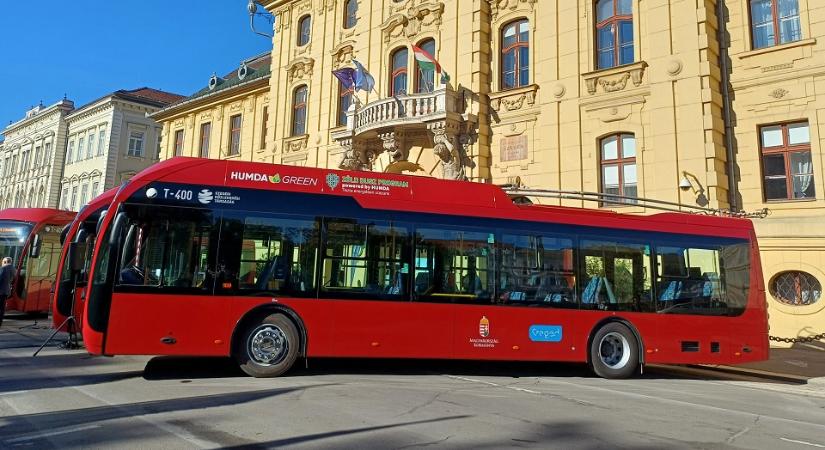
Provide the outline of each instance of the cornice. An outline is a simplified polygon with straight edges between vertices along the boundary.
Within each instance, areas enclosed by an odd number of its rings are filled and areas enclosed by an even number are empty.
[[[107,110],[114,109],[114,104],[110,96],[107,101],[89,108],[85,108],[80,110],[75,111],[66,116],[66,121],[69,126],[76,122],[83,120]]]
[[[254,94],[258,89],[265,88],[264,92],[268,92],[270,75],[266,75],[249,81],[243,82],[229,88],[217,91],[192,99],[186,100],[148,115],[151,118],[159,122],[169,120],[181,115],[191,113],[200,108],[208,104],[242,95]]]

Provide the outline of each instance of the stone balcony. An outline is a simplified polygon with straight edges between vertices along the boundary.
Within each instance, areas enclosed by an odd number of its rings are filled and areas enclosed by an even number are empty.
[[[463,148],[470,143],[477,121],[472,114],[467,114],[464,96],[448,87],[442,87],[430,93],[404,95],[378,100],[365,105],[353,104],[347,112],[347,125],[331,132],[331,137],[340,144],[343,149],[339,168],[351,170],[372,170],[374,160],[383,152],[388,152],[394,162],[406,161],[411,145],[430,146],[441,160],[445,178],[464,179],[463,167],[469,164]]]

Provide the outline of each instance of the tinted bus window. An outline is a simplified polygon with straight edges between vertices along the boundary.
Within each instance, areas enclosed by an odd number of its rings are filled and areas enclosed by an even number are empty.
[[[406,225],[394,223],[368,222],[349,219],[326,219],[324,223],[325,229],[325,249],[322,270],[323,285],[321,290],[333,297],[342,294],[354,294],[359,298],[400,300],[408,298],[409,269],[409,231]]]
[[[574,244],[572,239],[544,237],[532,235],[513,235],[503,234],[501,245],[501,262],[499,294],[499,302],[510,305],[536,305],[550,307],[577,307],[576,290],[576,278],[574,268]]]
[[[217,228],[210,211],[190,209],[183,212],[179,209],[127,205],[125,209],[129,218],[124,228],[125,235],[120,256],[120,270],[116,278],[116,285],[125,287],[132,286],[192,289],[203,291],[211,291],[214,280],[214,270],[210,271],[210,243],[217,237],[212,235]]]
[[[749,278],[749,253],[747,244],[737,244],[713,248],[696,248],[677,246],[657,246],[657,310],[662,313],[720,315],[735,315],[742,312],[747,302],[747,294]]]
[[[495,286],[495,238],[493,233],[442,229],[425,229],[421,228],[416,230],[415,260],[415,292],[418,299],[428,301],[447,301],[477,303],[490,303],[494,294]]]
[[[590,240],[582,240],[580,249],[582,269],[581,308],[586,309],[619,310],[624,311],[653,311],[651,276],[652,272],[650,246],[643,244]]]
[[[243,226],[238,287],[242,291],[258,291],[287,294],[295,296],[314,295],[316,286],[315,271],[318,249],[318,231],[317,222],[313,219],[261,217],[246,217]]]

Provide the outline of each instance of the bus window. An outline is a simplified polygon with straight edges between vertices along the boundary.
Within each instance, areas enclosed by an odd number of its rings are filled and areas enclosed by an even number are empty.
[[[239,270],[238,290],[280,293],[295,296],[315,295],[315,264],[318,248],[318,223],[313,219],[261,217],[245,217],[243,224]]]
[[[116,281],[119,286],[150,286],[168,288],[181,288],[203,290],[211,290],[215,272],[209,272],[211,234],[216,228],[209,212],[194,210],[175,214],[175,210],[159,207],[136,207],[127,209],[129,221],[124,228],[125,234],[122,251],[120,255],[120,271]]]
[[[661,313],[720,315],[740,314],[747,301],[747,284],[749,280],[748,249],[746,243],[715,248],[689,248],[678,246],[657,246],[657,309]]]
[[[405,225],[396,223],[367,222],[350,219],[326,219],[324,223],[325,229],[325,250],[322,271],[323,283],[322,290],[334,296],[340,294],[355,294],[360,298],[370,298],[402,300],[408,297],[409,263],[409,231]]]
[[[510,235],[506,234],[502,236],[501,251],[501,267],[499,293],[499,302],[510,305],[535,305],[551,307],[564,307],[573,308],[577,307],[576,292],[576,280],[574,270],[574,247],[572,239],[544,237],[529,235]]]
[[[650,246],[644,244],[611,242],[591,240],[582,240],[580,249],[582,257],[581,303],[582,309],[596,309],[646,312],[653,310],[651,277],[652,272]]]
[[[430,301],[445,301],[475,303],[491,303],[495,287],[495,255],[494,251],[495,237],[493,233],[470,231],[427,229],[416,229],[415,264],[415,291],[419,300]]]

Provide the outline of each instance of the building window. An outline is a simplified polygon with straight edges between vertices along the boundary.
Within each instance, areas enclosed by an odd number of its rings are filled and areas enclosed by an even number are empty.
[[[71,196],[71,202],[69,206],[69,209],[74,210],[76,209],[75,204],[76,206],[77,196],[77,186],[73,186],[75,187],[72,187]]]
[[[35,206],[43,208],[46,206],[45,201],[45,191],[44,187],[41,186],[38,193],[38,198],[37,205]]]
[[[98,136],[98,143],[97,156],[101,156],[104,155],[105,139],[105,134],[106,130],[102,128],[99,132]]]
[[[99,190],[99,182],[94,182],[92,185],[91,194],[92,198],[95,198],[98,194],[99,196],[98,188]]]
[[[175,156],[182,156],[184,141],[184,131],[183,129],[175,131],[175,137],[174,146]]]
[[[345,6],[345,10],[344,29],[350,29],[356,26],[357,22],[358,3],[357,0],[347,0]]]
[[[770,292],[772,296],[782,303],[790,305],[799,306],[811,305],[819,301],[822,296],[822,285],[814,276],[808,273],[800,271],[788,271],[777,274],[770,283]]]
[[[50,165],[51,161],[52,152],[51,151],[51,143],[46,143],[45,146],[43,161],[43,165]]]
[[[84,148],[84,144],[85,140],[83,136],[78,139],[78,144],[76,156],[76,162],[78,162],[82,160],[82,156]]]
[[[230,123],[231,128],[230,133],[230,150],[229,155],[239,155],[240,153],[241,138],[242,116],[240,115],[231,116]]]
[[[40,166],[41,159],[42,155],[42,147],[40,146],[36,146],[34,154],[33,167],[36,168]]]
[[[505,26],[502,31],[502,48],[501,89],[510,89],[528,85],[530,81],[529,74],[529,22],[525,19],[520,19]]]
[[[200,128],[200,158],[209,158],[209,150],[211,130],[211,122],[207,122],[202,124]]]
[[[760,128],[760,140],[764,181],[763,186],[766,201],[779,200],[815,199],[815,190],[808,121],[785,124],[764,126]]]
[[[263,150],[266,148],[266,140],[268,133],[268,123],[269,119],[268,110],[268,106],[264,106],[262,113],[262,119],[260,145],[260,149]]]
[[[144,140],[145,134],[142,132],[138,132],[134,131],[130,133],[128,148],[128,155],[136,157],[143,157]]]
[[[636,141],[633,134],[617,134],[605,137],[601,141],[601,171],[602,193],[626,197],[634,197],[638,196],[637,181],[636,148]],[[606,201],[605,204],[614,203],[636,204],[634,199],[616,199],[615,203]]]
[[[68,199],[68,188],[64,188],[62,191],[61,204],[61,209],[68,209],[67,205]]]
[[[758,49],[801,40],[801,30],[798,0],[750,0],[750,11],[752,32],[753,48]]]
[[[299,20],[297,43],[298,46],[304,46],[308,44],[311,38],[311,16],[306,16]]]
[[[354,92],[354,87],[344,88],[344,86],[339,84],[339,103],[338,108],[339,112],[338,117],[338,126],[345,126],[347,123],[347,112],[352,104],[352,100]]]
[[[632,4],[631,0],[598,0],[596,4],[597,13],[596,32],[597,54],[597,69],[605,69],[635,62],[634,61]]]
[[[435,67],[425,68],[416,62],[417,73],[416,84],[416,93],[430,93],[434,91],[435,83]],[[428,53],[431,58],[435,59],[436,47],[434,39],[428,39],[419,43],[418,47]]]
[[[88,135],[88,139],[86,155],[86,159],[91,159],[94,154],[94,150],[95,134],[96,133],[92,132]]]
[[[293,102],[292,134],[292,136],[300,136],[306,134],[307,99],[307,86],[300,86],[294,91]]]
[[[72,163],[73,159],[75,142],[74,141],[70,141],[68,146],[66,162],[67,165]]]
[[[88,198],[88,192],[89,186],[88,184],[84,184],[81,188],[80,207],[87,204]]]
[[[391,73],[390,96],[406,95],[407,91],[408,63],[408,51],[406,47],[400,48],[393,52],[391,58]]]

